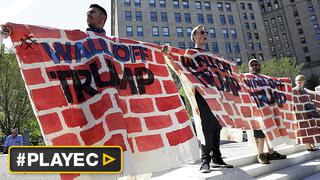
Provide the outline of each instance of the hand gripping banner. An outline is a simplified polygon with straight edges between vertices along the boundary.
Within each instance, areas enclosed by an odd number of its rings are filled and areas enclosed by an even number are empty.
[[[8,23],[13,31],[11,38],[15,48],[19,64],[34,111],[39,122],[47,145],[82,145],[87,146],[120,145],[124,151],[124,168],[122,176],[139,174],[170,169],[188,161],[194,161],[199,157],[197,141],[187,113],[166,65],[159,46],[121,38],[102,36],[93,32],[84,33],[78,30],[62,30],[51,28],[28,25]],[[108,175],[112,180],[117,176]],[[71,178],[79,176],[74,174]],[[71,176],[60,176],[69,178]]]
[[[204,138],[202,133],[201,120],[199,115],[198,106],[195,99],[195,91],[198,91],[204,98],[210,107],[212,112],[223,127],[240,128],[250,130],[263,130],[273,146],[283,143],[294,144],[296,136],[295,133],[295,127],[291,89],[291,81],[287,78],[276,78],[261,75],[257,76],[250,74],[240,74],[235,64],[213,54],[202,50],[196,49],[183,50],[172,47],[168,55],[167,61],[180,78],[183,86],[190,101],[193,111],[197,133],[197,137],[204,143]]]

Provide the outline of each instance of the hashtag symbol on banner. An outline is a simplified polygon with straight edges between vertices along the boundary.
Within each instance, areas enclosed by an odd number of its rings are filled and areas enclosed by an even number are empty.
[[[18,155],[16,163],[17,163],[17,166],[23,166],[25,162],[25,153],[19,153],[19,155]]]

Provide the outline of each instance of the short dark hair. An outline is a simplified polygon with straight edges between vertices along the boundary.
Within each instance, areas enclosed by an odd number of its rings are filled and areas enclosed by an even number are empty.
[[[105,9],[101,6],[97,4],[91,4],[89,8],[96,8],[100,10],[106,17],[107,15],[107,13]]]

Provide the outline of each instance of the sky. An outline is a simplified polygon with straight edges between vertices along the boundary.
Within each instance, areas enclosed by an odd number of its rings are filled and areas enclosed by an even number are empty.
[[[106,9],[108,16],[107,22],[105,26],[105,30],[107,31],[107,35],[111,35],[111,0],[0,0],[0,24],[4,24],[8,22],[24,24],[28,24],[46,26],[63,29],[79,29],[85,31],[87,27],[86,18],[86,13],[89,8],[90,4],[98,4]],[[4,41],[4,44],[8,47],[12,46],[9,38]]]

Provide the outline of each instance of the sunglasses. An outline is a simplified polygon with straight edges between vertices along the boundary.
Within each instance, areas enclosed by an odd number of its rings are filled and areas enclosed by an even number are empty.
[[[249,66],[254,67],[256,67],[260,65],[258,64],[252,64]]]
[[[199,32],[201,35],[208,34],[208,32],[206,31],[199,31]]]

